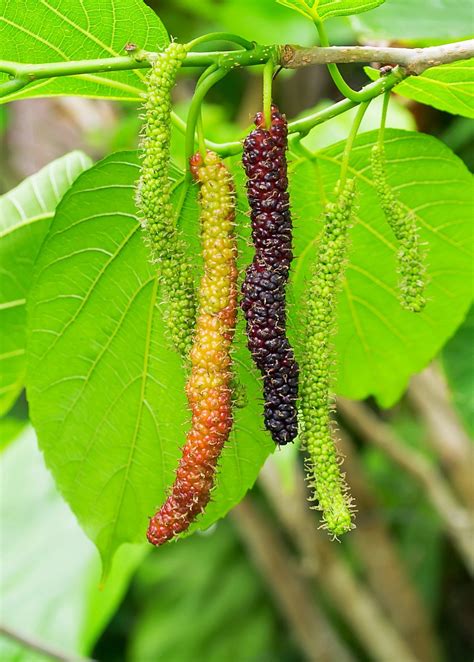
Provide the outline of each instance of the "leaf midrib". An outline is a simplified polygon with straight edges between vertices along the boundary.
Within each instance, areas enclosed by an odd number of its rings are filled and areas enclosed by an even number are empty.
[[[137,418],[134,432],[130,447],[129,455],[125,471],[115,515],[112,520],[113,526],[106,550],[109,557],[114,548],[113,544],[115,536],[119,514],[122,508],[125,493],[125,489],[128,479],[132,463],[136,450],[137,441],[143,413],[144,405],[146,398],[146,391],[148,380],[148,368],[150,356],[151,335],[153,326],[154,311],[157,301],[159,278],[155,276],[153,288],[151,295],[147,322],[144,357],[141,386],[138,407]]]

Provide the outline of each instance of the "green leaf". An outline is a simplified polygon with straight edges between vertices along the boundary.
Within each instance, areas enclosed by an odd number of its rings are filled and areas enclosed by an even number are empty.
[[[474,435],[474,373],[472,369],[472,363],[474,340],[474,307],[471,307],[462,325],[444,348],[442,358],[454,402],[470,434]]]
[[[118,555],[107,584],[100,588],[100,559],[93,545],[87,540],[69,509],[55,489],[52,479],[36,446],[35,436],[31,427],[27,427],[15,441],[1,455],[2,480],[0,505],[2,524],[2,535],[8,544],[2,545],[2,572],[0,578],[2,598],[2,624],[34,637],[69,654],[71,658],[90,653],[95,642],[119,604],[135,569],[147,551],[144,546],[128,546]],[[3,637],[0,641],[0,659],[21,662],[32,662],[43,658]]]
[[[91,165],[91,159],[81,152],[73,152],[54,161],[35,174],[29,177],[13,190],[0,197],[0,261],[2,265],[0,283],[0,416],[9,410],[24,385],[26,366],[25,348],[26,342],[26,300],[31,283],[34,263],[41,245],[50,225],[56,207],[62,196],[80,173]]]
[[[323,21],[334,17],[351,15],[369,11],[374,9],[384,3],[386,0],[275,0],[280,4],[292,9],[305,16],[313,20],[318,19]]]
[[[319,2],[316,0],[315,5],[320,19],[323,20],[339,16],[345,16],[357,14],[370,11],[383,4],[386,0],[319,0]]]
[[[283,6],[293,10],[306,18],[312,19],[313,17],[311,10],[313,2],[310,5],[310,2],[305,0],[276,0],[277,3]]]
[[[426,135],[390,129],[385,133],[389,180],[406,209],[416,214],[422,241],[426,242],[429,285],[427,289],[428,303],[423,313],[413,314],[403,310],[398,301],[395,241],[379,206],[370,167],[370,150],[377,137],[376,131],[360,135],[352,154],[350,172],[356,179],[358,190],[358,212],[352,233],[347,278],[340,298],[337,341],[337,393],[359,400],[373,394],[382,406],[390,406],[401,396],[411,375],[425,367],[461,323],[472,298],[472,223],[473,213],[472,178],[463,163],[442,143]],[[292,203],[296,220],[295,243],[296,262],[293,271],[293,296],[295,301],[303,303],[310,268],[315,256],[314,244],[321,230],[321,182],[328,196],[333,191],[338,177],[344,143],[340,143],[319,153],[321,181],[313,164],[300,160],[294,164],[291,174]],[[302,322],[293,321],[293,328]]]
[[[140,171],[136,152],[113,154],[80,177],[62,200],[37,264],[35,282],[29,308],[29,359],[28,394],[32,417],[45,458],[60,489],[89,537],[98,545],[106,568],[120,543],[143,541],[149,517],[163,500],[172,481],[190,417],[184,393],[185,379],[178,356],[172,351],[164,334],[158,299],[158,284],[135,216],[134,185]],[[252,484],[273,445],[255,413],[255,402],[261,403],[260,385],[250,367],[246,349],[235,353],[237,379],[248,387],[249,405],[235,411],[235,430],[223,454],[218,483],[207,511],[197,526],[204,529],[238,503]],[[192,254],[199,256],[196,190],[193,186],[186,198],[181,221],[190,239]],[[174,169],[170,175],[176,180],[183,176]],[[175,193],[181,195],[178,184]]]
[[[357,111],[356,107],[314,128],[302,141],[305,146],[312,151],[320,150],[342,140],[346,140],[352,127]],[[416,123],[412,114],[400,100],[394,98],[389,105],[387,119],[387,127],[409,130],[416,130]],[[360,132],[377,129],[380,125],[383,97],[381,96],[372,101],[367,109],[361,125]],[[323,101],[303,114],[317,112],[331,105],[331,101]]]
[[[121,542],[142,540],[148,519],[170,486],[185,434],[187,419],[183,373],[163,334],[160,311],[156,304],[156,284],[135,217],[133,184],[139,172],[135,153],[122,153],[108,158],[81,176],[63,199],[37,264],[36,281],[31,301],[28,391],[32,414],[46,460],[58,484],[89,536],[97,543],[106,565]],[[462,163],[441,143],[427,136],[389,129],[386,134],[389,177],[403,204],[416,213],[423,241],[428,241],[429,304],[420,316],[403,311],[397,298],[396,249],[391,232],[379,208],[369,166],[370,150],[377,133],[360,136],[351,158],[351,171],[360,187],[358,221],[353,230],[348,277],[340,300],[338,345],[338,392],[357,399],[372,394],[386,407],[401,395],[411,374],[423,368],[460,323],[471,298],[470,277],[472,270],[470,223],[472,216],[471,177]],[[204,528],[223,515],[243,497],[273,445],[261,428],[261,387],[250,365],[240,322],[235,355],[239,381],[247,387],[248,406],[237,410],[235,432],[225,451],[214,499],[196,528]],[[321,192],[314,164],[301,160],[294,163],[290,174],[295,222],[295,262],[289,309],[289,327],[298,349],[303,339],[299,334],[301,304],[314,254],[314,242],[320,232]],[[333,190],[338,177],[344,142],[320,152],[321,181],[327,194]],[[187,195],[181,220],[193,255],[199,255],[195,187]],[[249,232],[242,195],[242,168],[236,165],[242,234],[241,265],[248,263],[251,252],[245,241]]]
[[[129,41],[144,49],[155,50],[166,45],[169,41],[166,30],[157,16],[142,0],[84,0],[66,3],[61,0],[4,0],[0,20],[0,41],[5,59],[25,63],[42,63],[110,57],[124,55],[124,47]],[[144,88],[145,71],[140,70],[108,73],[104,72],[37,80],[25,89],[0,99],[4,102],[19,98],[58,95],[70,95],[127,100],[138,100]],[[0,73],[0,82],[9,78],[4,74]]]
[[[408,78],[395,88],[395,92],[403,96],[453,114],[461,115],[470,118],[474,118],[474,94],[473,89],[474,59],[461,61],[432,68],[424,72],[421,76]]]
[[[472,0],[438,0],[434,3],[427,4],[426,0],[390,0],[382,6],[371,13],[356,17],[351,19],[351,23],[359,35],[361,41],[379,40],[400,41],[436,40],[449,41],[470,37],[473,33],[472,10]]]

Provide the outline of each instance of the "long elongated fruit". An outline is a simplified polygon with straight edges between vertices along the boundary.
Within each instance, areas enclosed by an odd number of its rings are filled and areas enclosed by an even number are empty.
[[[247,323],[248,346],[253,358],[263,377],[265,425],[276,444],[283,445],[293,441],[297,434],[297,416],[296,403],[298,392],[298,366],[286,334],[286,311],[285,294],[292,257],[292,224],[289,203],[286,154],[287,142],[287,120],[273,105],[270,128],[266,130],[262,113],[257,114],[255,120],[256,129],[249,134],[244,143],[243,163],[247,176],[247,191],[251,212],[252,232],[255,254],[252,264],[248,267],[242,289],[242,307]]]
[[[201,227],[204,267],[199,294],[199,309],[194,344],[191,353],[191,373],[186,387],[188,400],[192,413],[192,422],[171,492],[164,504],[150,522],[147,534],[148,540],[155,545],[160,545],[186,530],[207,505],[214,482],[218,458],[231,430],[232,422],[231,370],[230,346],[233,338],[236,318],[237,292],[236,243],[234,233],[235,208],[234,191],[230,173],[215,153],[209,152],[204,163],[199,153],[192,158],[191,166],[194,177],[200,183]]]
[[[413,214],[405,210],[396,196],[387,179],[385,151],[383,146],[377,144],[372,147],[372,158],[371,162],[374,181],[381,206],[387,220],[399,244],[398,259],[400,279],[399,285],[401,305],[412,312],[421,312],[426,304],[424,292],[425,286],[425,272],[424,257],[421,249],[416,220]]]
[[[341,282],[344,274],[348,242],[348,230],[350,226],[354,200],[354,180],[349,180],[339,194],[336,203],[328,203],[324,215],[324,229],[320,243],[312,277],[307,290],[306,327],[304,331],[305,349],[301,370],[301,394],[302,441],[308,455],[307,468],[309,481],[314,489],[314,498],[318,503],[317,508],[322,511],[325,527],[336,536],[352,529],[351,503],[344,477],[340,470],[340,463],[332,434],[330,417],[331,409],[330,381],[333,352],[331,340],[336,324],[337,301]]]
[[[191,349],[195,317],[195,297],[192,267],[176,225],[176,217],[171,200],[172,182],[169,176],[170,163],[171,93],[176,81],[176,75],[187,53],[186,46],[172,42],[153,63],[148,76],[144,122],[141,145],[142,166],[137,188],[136,200],[146,242],[149,247],[152,261],[156,263],[161,280],[161,293],[164,303],[164,320],[173,345],[186,360]]]

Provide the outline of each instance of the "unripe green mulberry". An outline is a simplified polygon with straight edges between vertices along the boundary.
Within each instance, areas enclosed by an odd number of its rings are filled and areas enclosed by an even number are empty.
[[[150,521],[147,536],[152,545],[161,545],[185,530],[205,508],[211,496],[218,461],[223,447],[229,436],[232,425],[231,363],[230,348],[234,333],[237,308],[237,275],[236,258],[237,250],[234,232],[235,212],[235,197],[231,175],[216,153],[208,152],[205,162],[199,153],[191,159],[191,170],[196,180],[200,182],[201,230],[204,264],[204,270],[199,293],[199,310],[193,347],[190,355],[192,367],[186,389],[189,405],[192,412],[192,426],[188,433],[171,492],[163,505]]]
[[[169,176],[171,124],[171,93],[175,83],[177,73],[187,54],[186,46],[172,42],[167,48],[153,63],[148,76],[148,84],[145,105],[145,119],[141,143],[142,159],[141,173],[137,188],[137,204],[146,242],[149,247],[152,261],[156,263],[161,280],[161,295],[164,302],[164,316],[169,335],[175,347],[184,358],[188,358],[191,347],[195,316],[195,294],[191,262],[186,255],[185,245],[176,227],[176,217],[171,200],[172,182]]]
[[[401,303],[407,309],[413,312],[421,312],[425,306],[426,300],[424,295],[425,283],[425,269],[416,222],[414,215],[404,209],[387,181],[385,151],[382,145],[377,144],[372,147],[372,170],[375,184],[381,207],[399,244],[398,258],[400,279],[399,284]]]
[[[318,253],[313,274],[307,290],[307,299],[304,358],[301,367],[300,401],[302,429],[302,441],[308,455],[307,468],[309,481],[314,489],[314,499],[318,501],[318,509],[322,511],[325,527],[336,536],[343,534],[352,528],[351,500],[347,493],[347,486],[340,470],[340,461],[332,434],[330,417],[331,407],[330,381],[333,352],[331,337],[335,328],[338,296],[347,258],[348,236],[355,196],[354,180],[349,180],[338,195],[337,203],[327,203],[324,215],[324,230],[318,249]]]

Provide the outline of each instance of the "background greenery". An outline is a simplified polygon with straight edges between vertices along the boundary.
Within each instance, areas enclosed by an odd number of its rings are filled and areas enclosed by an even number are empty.
[[[0,310],[4,384],[2,435],[2,620],[6,625],[60,647],[65,653],[88,655],[100,660],[303,660],[309,655],[275,585],[276,579],[259,557],[252,523],[264,517],[268,555],[275,541],[312,606],[299,616],[329,633],[352,659],[385,659],[370,634],[380,622],[349,615],[330,577],[343,577],[356,614],[368,595],[382,624],[391,624],[385,644],[406,643],[415,659],[466,660],[472,652],[466,569],[424,482],[377,447],[341,408],[341,425],[349,436],[346,465],[359,507],[358,530],[339,545],[328,546],[322,532],[310,554],[300,546],[264,477],[232,516],[191,537],[152,551],[140,544],[123,546],[112,561],[112,553],[124,541],[140,542],[147,516],[170,483],[178,451],[156,443],[155,425],[166,443],[180,443],[187,417],[178,360],[160,337],[160,310],[153,305],[153,281],[134,217],[133,186],[137,171],[138,99],[144,76],[131,73],[49,81],[15,96],[73,93],[123,100],[119,103],[86,99],[27,99],[7,105],[0,115],[6,167],[2,175],[4,191],[46,166],[0,200],[2,268],[16,276],[2,281],[1,302],[30,300],[29,411],[22,391],[25,381],[25,304]],[[423,458],[462,503],[470,498],[461,474],[468,434],[473,429],[472,314],[463,322],[471,297],[471,188],[466,166],[472,165],[473,128],[467,119],[441,111],[473,115],[463,88],[469,76],[461,66],[456,96],[439,94],[444,85],[425,80],[392,99],[387,146],[392,182],[408,209],[418,209],[423,237],[429,242],[430,304],[418,321],[400,309],[394,293],[396,282],[393,249],[366,172],[373,133],[361,135],[351,163],[362,190],[345,293],[341,296],[336,390],[343,396],[368,399],[365,407],[404,448],[409,459]],[[150,2],[173,36],[183,41],[210,30],[230,30],[261,42],[315,43],[310,23],[271,0],[250,1]],[[318,128],[304,142],[310,149],[321,149],[319,176],[312,163],[293,158],[291,174],[298,257],[290,302],[292,340],[299,346],[298,304],[303,296],[311,242],[319,235],[320,183],[329,195],[337,178],[337,163],[351,123],[349,113]],[[469,36],[469,3],[438,2],[434,18],[422,2],[391,0],[372,12],[328,23],[333,43],[394,38],[416,45]],[[250,488],[271,448],[256,414],[259,388],[241,340],[237,356],[240,382],[247,387],[246,401],[237,413],[236,434],[225,454],[219,487],[201,528],[225,514]],[[105,27],[111,14],[95,12],[95,1],[67,5],[68,42],[52,26],[46,2],[35,15],[43,46],[32,48],[13,31],[7,32],[9,58],[52,59],[43,41],[73,57],[119,52],[130,36],[125,24],[101,43],[89,37],[84,12]],[[211,94],[205,109],[206,134],[217,141],[243,136],[260,101],[260,78],[253,72],[240,72],[222,82]],[[276,81],[275,98],[290,117],[333,100],[338,96],[322,68],[280,73]],[[166,41],[166,34],[141,1],[115,2],[119,15],[137,4],[135,40],[148,49]],[[280,501],[296,506],[298,454],[288,450],[274,455],[270,465],[280,483]],[[99,554],[83,533],[44,466],[28,417],[30,412],[57,486],[87,533],[100,549],[108,578],[101,590]],[[187,191],[181,221],[191,244],[196,213],[195,191]],[[7,660],[36,660],[38,656],[2,637],[0,655]],[[194,81],[188,71],[176,91],[177,111],[185,116]],[[160,383],[144,382],[150,409],[144,412],[138,376],[148,355],[151,374],[160,373]],[[239,198],[242,265],[248,261],[245,200]],[[435,368],[404,395],[409,378],[435,356]],[[433,411],[442,412],[454,426],[440,441]],[[367,133],[378,126],[379,107],[374,103],[361,129]],[[348,65],[344,71],[354,86],[364,81],[361,67]],[[183,137],[173,136],[173,160],[182,167]],[[10,0],[5,3],[4,17],[17,22],[21,7]],[[130,434],[137,430],[135,448],[139,461],[130,463]],[[312,563],[327,564],[327,578],[307,568]],[[151,345],[147,348],[139,329],[151,324]],[[307,539],[317,530],[317,514],[310,515]],[[25,145],[22,133],[33,126],[33,141]],[[75,180],[60,204],[50,232],[50,223],[57,203]],[[418,128],[430,136],[404,136]],[[435,137],[446,143],[462,160],[458,160]],[[90,170],[91,159],[107,158]],[[46,235],[36,268],[32,265]],[[90,437],[99,440],[89,454]],[[374,548],[382,560],[374,565]],[[237,159],[232,168],[241,177]]]

